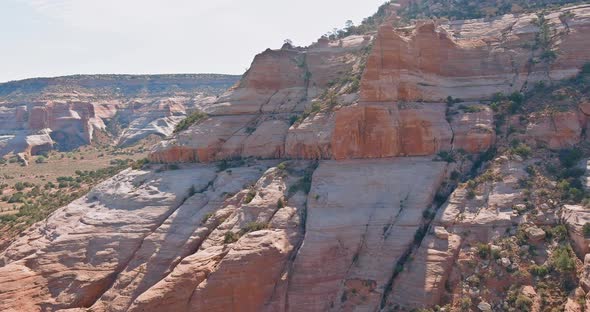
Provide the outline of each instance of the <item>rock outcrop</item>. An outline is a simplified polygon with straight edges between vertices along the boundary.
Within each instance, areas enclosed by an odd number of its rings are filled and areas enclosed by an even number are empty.
[[[555,61],[549,67],[539,65],[530,68],[531,56],[536,54],[529,46],[534,46],[535,35],[540,29],[531,23],[538,17],[534,14],[507,15],[489,20],[454,21],[438,25],[432,22],[418,24],[416,28],[406,33],[397,30],[389,25],[382,26],[379,30],[372,53],[368,60],[361,86],[361,101],[374,102],[403,101],[441,101],[449,96],[466,100],[475,100],[489,97],[498,92],[509,94],[534,85],[538,82],[562,79],[575,76],[580,68],[590,57],[589,51],[580,47],[588,44],[588,38],[584,34],[590,26],[586,18],[590,10],[587,6],[571,7],[547,14],[546,18],[551,30],[558,34],[557,48],[560,52]],[[559,15],[567,11],[572,12],[574,16],[567,25],[560,20]],[[531,45],[523,45],[528,41]]]

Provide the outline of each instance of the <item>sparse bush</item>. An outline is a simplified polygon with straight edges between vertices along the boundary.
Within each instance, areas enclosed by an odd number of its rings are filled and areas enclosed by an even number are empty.
[[[520,311],[527,312],[531,309],[533,302],[530,298],[522,294],[518,296],[515,302],[515,307]]]
[[[519,143],[517,146],[513,147],[510,149],[510,153],[513,154],[518,155],[526,159],[532,155],[532,149],[527,145],[523,143]]]
[[[588,238],[590,237],[590,223],[585,223],[583,227],[583,232],[585,237]]]
[[[533,276],[542,277],[546,276],[549,272],[549,268],[547,266],[543,265],[532,265],[529,267],[529,271]]]
[[[254,221],[256,222],[251,222],[247,223],[243,229],[241,230],[241,234],[243,235],[247,233],[259,231],[263,230],[267,228],[268,228],[268,223],[262,222],[258,222]]]
[[[455,157],[453,153],[448,151],[442,151],[437,154],[437,160],[439,160],[444,161],[448,163],[454,163],[455,161]]]
[[[551,260],[553,265],[557,271],[564,273],[567,272],[571,272],[575,270],[575,262],[571,254],[571,249],[567,246],[560,246],[553,252]]]
[[[476,193],[475,189],[471,189],[472,188],[468,189],[468,190],[466,195],[467,199],[474,199],[476,197]]]
[[[491,253],[491,247],[487,244],[483,243],[479,243],[476,248],[477,248],[477,253],[481,259],[487,259]]]
[[[248,204],[249,203],[254,199],[257,194],[258,193],[254,190],[250,190],[245,197],[244,202],[244,203]]]
[[[239,240],[239,236],[238,234],[231,231],[227,231],[224,235],[224,244],[230,244],[235,242]]]
[[[470,298],[468,297],[462,297],[459,302],[459,306],[461,311],[464,312],[470,311],[471,305],[472,307],[472,302]]]
[[[189,115],[179,123],[176,126],[173,133],[177,133],[186,130],[191,126],[208,117],[207,116],[206,114],[200,111],[195,111]]]
[[[205,214],[202,219],[200,224],[205,224],[209,219],[215,215],[213,212],[212,212]]]
[[[38,164],[46,163],[47,162],[47,158],[46,157],[41,155],[42,156],[38,156],[35,161]]]

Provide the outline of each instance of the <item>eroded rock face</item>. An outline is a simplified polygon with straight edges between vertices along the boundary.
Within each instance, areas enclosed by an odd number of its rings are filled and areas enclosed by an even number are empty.
[[[332,148],[335,159],[366,158],[381,158],[399,156],[414,156],[431,155],[443,150],[450,150],[452,137],[451,129],[445,119],[445,104],[417,104],[391,105],[363,105],[347,107],[337,112],[334,133],[332,137]]]
[[[582,130],[585,126],[578,111],[567,111],[565,112],[559,112],[538,114],[529,120],[529,124],[526,129],[526,133],[520,137],[534,146],[544,145],[551,149],[559,149],[570,148],[581,141]]]
[[[452,270],[458,255],[461,242],[461,236],[447,233],[446,238],[440,238],[433,234],[426,236],[418,250],[413,255],[415,260],[404,265],[404,271],[397,277],[387,300],[386,306],[391,307],[398,305],[415,308],[422,307],[427,308],[435,305],[441,302],[442,295],[445,291],[445,284],[449,277],[448,273]]]
[[[86,196],[59,210],[47,220],[30,229],[25,236],[15,242],[0,255],[2,263],[0,276],[3,280],[0,304],[2,310],[17,310],[36,311],[47,305],[52,310],[63,308],[88,307],[94,304],[99,310],[125,311],[136,297],[168,274],[183,258],[192,253],[221,221],[214,217],[207,221],[206,216],[217,211],[223,204],[228,194],[240,191],[247,185],[256,181],[268,167],[263,164],[236,169],[218,174],[213,166],[198,166],[184,167],[180,170],[157,173],[144,171],[127,171],[98,186]]]
[[[309,195],[305,241],[295,260],[289,285],[288,296],[290,311],[325,311],[331,309],[349,311],[361,309],[374,310],[378,308],[386,286],[393,273],[395,264],[411,244],[420,225],[423,211],[430,206],[431,201],[445,174],[446,164],[425,159],[408,158],[385,161],[381,160],[367,160],[336,162],[322,162],[314,174],[312,187]]]
[[[547,16],[548,22],[560,35],[558,46],[561,54],[546,72],[545,66],[528,67],[531,53],[530,48],[524,48],[522,42],[533,41],[538,28],[531,25],[536,14],[507,15],[487,21],[481,20],[459,21],[436,25],[432,22],[422,23],[409,33],[398,31],[386,24],[380,28],[362,80],[361,91],[361,101],[372,102],[409,101],[439,101],[450,96],[464,100],[489,98],[498,91],[507,94],[521,90],[525,85],[533,86],[537,81],[574,77],[585,61],[590,59],[590,51],[581,51],[578,47],[587,43],[589,38],[584,38],[584,34],[590,26],[586,17],[590,14],[587,7],[582,6],[551,13]],[[569,30],[559,19],[559,15],[568,10],[576,13]]]
[[[492,110],[487,106],[479,104],[469,104],[478,111],[470,112],[462,112],[451,117],[450,126],[453,132],[453,149],[461,149],[469,153],[478,153],[489,149],[496,142],[496,133],[493,127],[494,123],[494,116]]]
[[[153,161],[182,162],[187,157],[175,158],[180,152],[192,151],[193,156],[188,158],[194,161],[205,162],[243,157],[276,158],[285,157],[311,159],[331,159],[330,145],[333,121],[322,124],[305,120],[295,128],[291,126],[296,118],[326,89],[329,83],[339,79],[342,75],[358,68],[362,58],[361,51],[371,43],[370,37],[360,36],[352,36],[342,40],[341,45],[338,41],[313,45],[306,49],[286,47],[280,50],[268,50],[256,56],[251,67],[239,84],[224,94],[214,103],[202,109],[208,114],[209,118],[194,125],[187,131],[174,138],[157,146],[150,157]]]

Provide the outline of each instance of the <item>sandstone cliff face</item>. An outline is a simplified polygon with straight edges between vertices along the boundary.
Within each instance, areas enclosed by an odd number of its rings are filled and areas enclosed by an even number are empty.
[[[307,49],[286,47],[279,51],[268,50],[255,57],[250,69],[237,87],[230,90],[211,105],[204,108],[209,118],[192,127],[187,131],[156,147],[151,157],[153,161],[175,162],[189,159],[193,161],[204,162],[241,157],[280,158],[300,155],[307,159],[306,153],[317,153],[313,152],[300,151],[299,147],[310,150],[324,144],[320,142],[297,142],[305,137],[291,134],[290,119],[299,116],[327,89],[329,84],[337,80],[343,74],[359,70],[363,50],[369,46],[371,37],[353,36],[344,39],[340,42],[329,42],[319,43]],[[331,155],[325,147],[320,156]],[[321,140],[329,140],[330,133],[326,133]],[[182,156],[176,153],[182,149]],[[287,146],[286,141],[293,142]],[[312,135],[312,141],[317,138]],[[187,159],[186,154],[192,154]]]
[[[281,157],[307,159],[343,159],[430,155],[453,148],[475,153],[484,151],[494,143],[493,115],[489,109],[482,108],[480,113],[460,111],[461,115],[448,118],[443,102],[449,97],[465,100],[486,100],[499,92],[508,94],[517,91],[525,91],[538,83],[573,77],[590,57],[581,46],[588,40],[584,34],[590,26],[586,18],[590,12],[586,5],[567,9],[573,16],[566,25],[559,17],[566,9],[548,14],[547,22],[555,38],[553,49],[560,52],[550,65],[539,59],[539,51],[525,46],[534,45],[539,28],[532,24],[536,14],[508,15],[488,21],[479,20],[443,23],[419,23],[412,29],[396,29],[389,25],[382,26],[375,37],[360,82],[360,99],[350,102],[345,99],[346,89],[335,99],[336,106],[295,123],[287,130],[284,125],[268,128],[267,119],[288,120],[301,114],[305,108],[325,102],[326,92],[334,92],[332,85],[341,74],[359,72],[370,38],[358,36],[348,37],[337,43],[324,40],[307,49],[268,50],[256,57],[251,68],[238,87],[230,91],[205,110],[212,118],[192,127],[191,131],[156,148],[151,160],[171,162],[187,160],[175,155],[179,145],[195,154],[190,160],[203,162],[246,156],[269,158]],[[574,144],[583,127],[577,125],[576,116],[558,116],[554,127],[565,127],[561,130],[549,129],[549,120],[534,122],[528,132],[531,137],[544,139],[559,133],[560,138],[546,139],[550,148],[560,148]],[[246,151],[244,147],[256,140],[268,150]],[[263,129],[250,133],[263,124]]]
[[[559,37],[556,47],[560,52],[554,63],[547,67],[539,65],[530,67],[531,48],[525,48],[525,43],[534,44],[535,34],[540,30],[531,23],[537,16],[533,14],[518,15],[508,15],[488,21],[482,20],[460,21],[445,23],[438,25],[431,23],[420,24],[409,33],[402,33],[389,26],[381,26],[375,41],[375,46],[368,60],[361,87],[361,101],[375,102],[424,100],[429,101],[439,101],[449,96],[466,100],[488,98],[499,91],[508,94],[532,86],[537,82],[568,78],[576,75],[579,69],[590,57],[586,49],[578,48],[588,44],[584,34],[590,26],[585,18],[590,10],[586,5],[547,14],[547,22]],[[575,16],[568,26],[559,19],[559,15],[569,9]]]

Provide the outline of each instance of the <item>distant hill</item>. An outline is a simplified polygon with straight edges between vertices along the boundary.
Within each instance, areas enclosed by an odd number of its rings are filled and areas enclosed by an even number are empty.
[[[200,92],[215,95],[221,93],[233,85],[241,78],[237,75],[207,74],[167,74],[165,75],[77,75],[49,78],[36,78],[0,83],[0,99],[9,100],[23,100],[42,97],[46,94],[69,92],[91,93],[97,96],[106,96],[110,97],[117,96],[128,97],[142,95],[156,95],[175,94],[179,92],[196,93]]]

